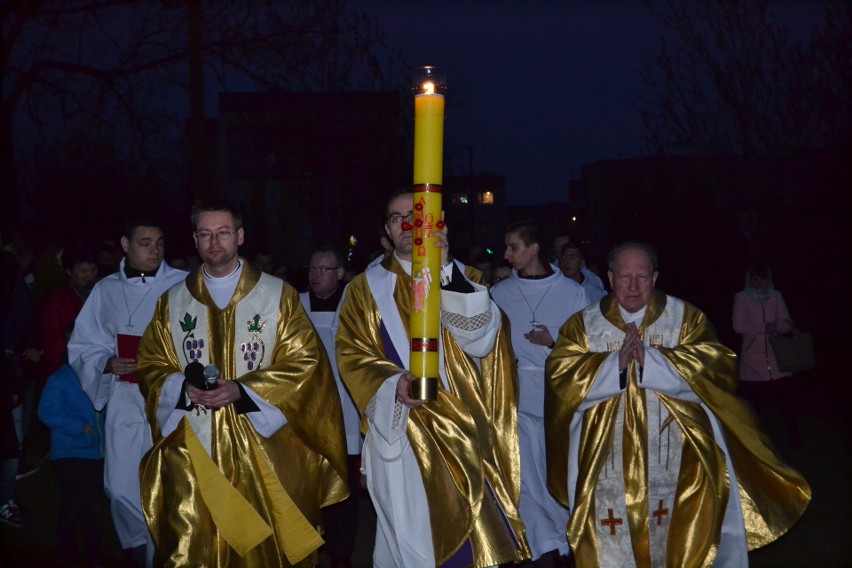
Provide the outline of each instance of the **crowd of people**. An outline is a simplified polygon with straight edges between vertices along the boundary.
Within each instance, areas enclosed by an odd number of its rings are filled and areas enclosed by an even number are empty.
[[[659,265],[654,249],[643,242],[626,242],[612,249],[607,260],[608,292],[599,274],[587,267],[581,243],[564,236],[549,241],[536,220],[521,220],[506,227],[504,264],[454,258],[448,226],[431,233],[440,254],[441,331],[434,341],[440,358],[437,397],[427,401],[415,397],[409,370],[415,212],[411,189],[389,197],[381,248],[363,272],[352,271],[340,250],[320,244],[309,257],[305,290],[299,293],[261,252],[250,262],[240,254],[248,239],[238,208],[221,199],[197,202],[191,213],[192,236],[200,262],[166,262],[164,233],[155,219],[132,219],[118,241],[122,253],[107,276],[96,253],[74,244],[51,252],[54,266],[33,279],[10,251],[3,251],[3,436],[2,523],[25,528],[27,516],[14,497],[15,478],[25,474],[48,452],[38,427],[51,430],[49,455],[60,482],[57,566],[100,566],[103,535],[96,529],[104,491],[126,566],[315,566],[322,551],[333,566],[351,566],[363,507],[376,517],[372,561],[376,567],[487,566],[746,566],[748,551],[778,539],[801,517],[811,497],[807,482],[776,455],[749,405],[737,395],[738,362],[697,307],[655,289]],[[789,377],[778,369],[766,336],[789,330],[792,321],[766,267],[754,267],[735,303],[733,326],[744,337],[739,372],[751,401],[761,402]]]

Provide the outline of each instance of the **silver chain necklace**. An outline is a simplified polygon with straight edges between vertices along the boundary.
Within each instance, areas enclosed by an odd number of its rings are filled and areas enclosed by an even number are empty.
[[[122,290],[124,302],[128,313],[128,321],[126,325],[126,330],[131,330],[135,327],[132,323],[132,317],[140,307],[153,287],[154,286],[150,286],[134,309],[132,311],[130,310],[125,288],[127,284],[123,283],[122,286]]]
[[[516,284],[518,290],[531,313],[533,318],[530,322],[531,326],[531,332],[536,331],[536,327],[541,323],[536,320],[536,312],[541,305],[547,294],[554,284],[552,284],[546,289],[544,294],[537,304],[534,310],[533,309],[522,290],[520,286]]]

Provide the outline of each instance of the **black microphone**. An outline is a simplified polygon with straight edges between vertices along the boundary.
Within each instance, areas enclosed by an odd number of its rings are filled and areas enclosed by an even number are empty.
[[[204,367],[199,361],[191,361],[186,367],[184,373],[187,383],[199,389],[205,389],[205,384]]]
[[[203,370],[203,376],[205,381],[204,386],[204,390],[215,390],[218,386],[219,370],[217,366],[213,364],[208,364]]]

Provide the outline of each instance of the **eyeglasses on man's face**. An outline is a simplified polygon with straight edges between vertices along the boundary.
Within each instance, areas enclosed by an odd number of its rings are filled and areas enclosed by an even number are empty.
[[[409,223],[413,218],[413,213],[409,213],[406,215],[398,215],[400,214],[391,215],[387,218],[387,222],[391,225],[396,225],[404,221]]]
[[[216,232],[204,231],[196,231],[196,238],[200,241],[205,243],[210,242],[214,239],[219,242],[227,242],[231,240],[235,233],[235,231],[222,229]]]
[[[322,275],[326,274],[327,272],[339,269],[341,267],[308,267],[309,274],[313,274],[318,273]]]

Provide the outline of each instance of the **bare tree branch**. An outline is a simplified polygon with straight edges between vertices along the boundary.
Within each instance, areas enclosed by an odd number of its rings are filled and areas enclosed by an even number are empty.
[[[674,46],[662,41],[659,53],[648,63],[642,74],[647,93],[641,104],[646,128],[645,140],[655,151],[663,153],[730,153],[744,155],[790,152],[800,148],[819,148],[830,144],[827,123],[849,124],[848,104],[835,104],[827,108],[816,96],[826,97],[831,85],[842,84],[844,97],[828,98],[850,100],[848,55],[850,8],[836,1],[830,23],[814,32],[810,46],[793,40],[788,29],[774,22],[767,0],[683,2],[668,0],[660,10],[655,2],[648,7],[674,33]],[[836,66],[829,64],[834,54],[843,53],[846,42],[847,62]],[[829,63],[820,68],[818,61]],[[835,113],[830,119],[825,112]]]
[[[23,143],[47,146],[67,140],[110,140],[108,145],[130,162],[140,161],[158,169],[179,169],[169,162],[182,161],[183,117],[188,115],[187,44],[187,15],[184,1],[139,2],[130,0],[45,0],[4,3],[0,13],[3,22],[0,117],[3,180],[15,187],[15,149]],[[206,83],[226,92],[249,85],[262,89],[339,91],[359,89],[383,90],[395,85],[387,77],[396,75],[399,58],[385,46],[382,32],[368,15],[350,10],[343,0],[235,0],[227,2],[205,2],[203,29]],[[29,124],[36,140],[25,140],[11,128],[14,121]],[[208,91],[209,106],[216,91]]]

